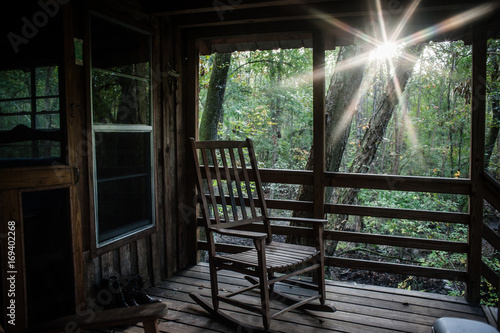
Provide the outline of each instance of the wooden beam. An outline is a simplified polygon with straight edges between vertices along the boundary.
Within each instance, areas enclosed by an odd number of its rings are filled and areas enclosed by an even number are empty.
[[[182,268],[189,264],[196,264],[198,260],[196,248],[197,242],[197,235],[195,206],[193,203],[196,194],[195,187],[194,159],[191,152],[189,138],[198,136],[198,111],[199,93],[198,89],[199,67],[199,53],[197,41],[189,36],[184,35],[184,42],[185,56],[181,75],[183,91],[182,100],[182,110],[178,116],[177,161],[179,203],[178,207],[179,225],[179,268]]]
[[[81,36],[78,32],[80,28],[76,22],[82,5],[76,2],[62,7],[63,27],[63,47],[64,65],[62,70],[65,96],[62,100],[65,104],[66,115],[61,118],[66,120],[66,124],[61,123],[61,127],[66,128],[67,138],[67,142],[66,149],[67,153],[68,171],[79,173],[83,169],[85,157],[80,150],[81,140],[81,131],[84,126],[84,117],[82,114],[83,106],[85,103],[84,71],[82,66],[76,64],[75,57],[75,48],[74,41],[76,37],[80,38]],[[85,290],[83,254],[83,237],[82,220],[80,194],[83,194],[83,188],[78,179],[74,179],[68,191],[70,198],[69,203],[70,207],[71,225],[71,240],[73,256],[73,262],[75,309],[84,302],[84,296]]]
[[[395,236],[343,231],[325,230],[324,235],[324,240],[332,240],[358,243],[373,244],[408,248],[433,250],[460,253],[466,253],[468,248],[468,244],[464,242],[449,241],[434,239],[427,239],[411,237]],[[304,227],[295,227],[280,225],[272,225],[272,230],[273,234],[291,236],[301,236],[309,238],[314,236],[312,228]],[[261,225],[248,225],[238,228],[243,230],[260,232]],[[202,225],[202,220],[198,225]]]
[[[325,264],[329,266],[342,267],[353,269],[375,271],[394,274],[399,274],[419,276],[441,279],[445,279],[455,281],[466,281],[466,272],[445,269],[425,267],[413,265],[409,265],[390,263],[375,262],[366,260],[353,259],[333,257],[325,257]]]
[[[314,154],[313,158],[314,190],[313,199],[314,211],[313,216],[316,218],[324,218],[325,190],[323,181],[323,177],[325,170],[325,45],[324,34],[317,30],[313,32],[313,138]]]
[[[325,212],[337,214],[341,214],[361,216],[366,216],[386,218],[407,219],[413,220],[430,221],[449,223],[456,223],[469,224],[469,214],[446,212],[403,209],[379,207],[373,207],[352,205],[332,204],[328,204],[325,208]]]
[[[485,199],[499,211],[500,211],[500,183],[495,179],[488,174],[489,173],[484,172],[483,175],[485,195]]]
[[[471,191],[471,181],[468,179],[462,179],[435,177],[403,176],[389,175],[353,174],[343,173],[325,172],[325,186],[371,189],[423,192],[458,194],[469,195]]]
[[[329,1],[327,0],[255,0],[249,1],[235,0],[223,2],[201,0],[187,1],[168,2],[161,0],[156,0],[151,2],[150,9],[151,14],[164,16],[169,15],[189,14],[213,12],[221,9],[228,10],[255,8],[263,8],[275,6],[293,5],[302,4],[308,4]]]
[[[483,220],[484,190],[483,175],[484,171],[485,131],[486,84],[486,67],[487,45],[486,34],[483,28],[477,25],[474,30],[473,34],[472,57],[472,77],[471,128],[471,146],[470,165],[471,191],[469,206],[470,222],[468,234],[469,251],[467,258],[467,292],[466,297],[469,302],[479,303],[480,299],[482,232]]]
[[[262,4],[251,2],[247,4],[241,0],[235,0],[240,4],[230,5],[224,5],[224,0],[219,0],[189,11],[176,11],[170,14],[176,25],[182,28],[187,28],[234,25],[252,23],[275,22],[290,20],[302,21],[319,19],[330,25],[334,25],[336,20],[341,20],[346,24],[351,26],[361,18],[364,22],[358,26],[362,29],[368,22],[373,21],[378,14],[376,7],[363,0],[339,1],[310,1],[306,3],[282,3],[269,6]],[[430,1],[426,2],[422,1],[405,25],[406,33],[419,31],[419,27],[435,25],[444,20],[472,8],[477,5],[469,1],[456,1],[452,4],[448,3],[440,5]],[[405,1],[394,4],[388,3],[382,6],[381,11],[387,29],[397,25],[411,5],[410,1]],[[155,15],[163,15],[156,12]]]
[[[0,170],[0,190],[4,190],[28,188],[34,188],[56,186],[61,187],[73,185],[73,168],[66,166],[49,166],[47,167],[16,168]]]

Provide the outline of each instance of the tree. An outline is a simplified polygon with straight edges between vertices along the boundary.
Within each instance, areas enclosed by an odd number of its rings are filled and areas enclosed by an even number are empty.
[[[203,115],[200,122],[199,135],[199,140],[217,140],[217,131],[219,123],[222,121],[223,113],[223,102],[231,59],[231,53],[216,53],[214,56],[213,67],[210,79],[205,102]]]
[[[485,169],[488,168],[494,146],[497,140],[500,127],[500,84],[499,80],[500,76],[500,59],[499,61],[500,43],[498,40],[492,40],[489,44],[489,54],[490,52],[489,60],[491,68],[490,71],[490,87],[489,92],[491,100],[492,110],[492,118],[489,130],[486,139],[485,150]]]
[[[349,173],[366,173],[368,172],[377,152],[379,146],[384,136],[388,124],[400,100],[402,100],[402,93],[410,77],[414,67],[415,61],[407,55],[412,55],[418,58],[423,50],[424,44],[417,44],[406,48],[407,56],[401,56],[394,70],[394,74],[392,80],[388,80],[385,88],[378,101],[375,111],[371,117],[369,123],[362,139],[359,145],[360,148],[358,154],[349,168]],[[337,202],[338,204],[353,204],[358,190],[353,188],[348,188],[341,190]],[[336,230],[343,230],[347,221],[347,216],[340,214],[334,219],[333,228]],[[331,241],[325,252],[331,256],[335,251],[337,245],[337,241]]]

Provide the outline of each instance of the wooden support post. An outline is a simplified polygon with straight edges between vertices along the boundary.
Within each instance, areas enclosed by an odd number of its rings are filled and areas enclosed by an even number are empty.
[[[467,300],[470,302],[479,303],[480,299],[480,288],[481,276],[480,271],[481,263],[483,203],[484,188],[482,175],[484,171],[485,119],[486,85],[486,54],[487,44],[485,31],[476,26],[473,33],[472,72],[471,135],[471,158],[470,166],[471,190],[469,206],[470,222],[468,236],[468,240],[469,248],[467,256]]]
[[[193,199],[195,195],[195,174],[193,168],[194,163],[189,144],[189,137],[197,137],[198,111],[198,79],[199,53],[196,40],[193,36],[184,36],[186,41],[185,46],[187,57],[184,61],[183,72],[183,113],[181,116],[183,121],[184,135],[179,136],[177,145],[178,149],[178,177],[179,181],[178,186],[180,199],[179,204],[180,236],[179,240],[181,261],[178,267],[182,268],[189,264],[195,264],[198,262],[197,239],[196,214],[193,205]]]
[[[61,130],[66,126],[67,140],[66,150],[67,152],[67,162],[69,167],[74,169],[77,174],[83,167],[84,158],[77,148],[81,142],[80,131],[83,126],[84,117],[82,113],[85,104],[83,91],[85,90],[83,86],[84,78],[84,70],[82,66],[76,64],[75,57],[75,37],[83,37],[77,33],[78,27],[75,23],[77,15],[76,12],[80,10],[79,3],[71,3],[61,7],[63,20],[63,41],[64,59],[62,72],[64,76],[63,78],[65,98],[64,98],[66,114],[62,119],[66,120],[65,124],[61,123]],[[69,187],[71,220],[71,239],[73,251],[73,263],[75,308],[79,306],[84,300],[84,272],[82,234],[82,223],[80,201],[82,189],[78,179],[74,179],[72,186]]]
[[[313,200],[314,208],[314,218],[324,218],[324,211],[325,189],[324,185],[325,157],[325,67],[325,45],[324,34],[320,31],[314,31],[313,34],[313,135],[314,157],[314,165],[313,169],[314,177],[314,196]]]

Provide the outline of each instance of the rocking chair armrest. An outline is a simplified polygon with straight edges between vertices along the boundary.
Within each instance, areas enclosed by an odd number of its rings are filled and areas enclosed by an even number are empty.
[[[269,220],[277,220],[293,222],[306,223],[313,224],[321,224],[325,225],[328,221],[325,219],[306,218],[296,217],[268,217]]]
[[[255,240],[267,239],[267,234],[259,232],[245,231],[241,230],[225,229],[212,229],[212,231],[225,235],[230,236],[236,237],[249,238]]]

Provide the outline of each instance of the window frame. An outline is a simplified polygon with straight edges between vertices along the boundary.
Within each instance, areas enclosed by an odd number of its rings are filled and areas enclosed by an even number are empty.
[[[89,90],[88,98],[89,104],[89,133],[92,139],[92,143],[89,148],[91,149],[89,156],[93,159],[88,163],[91,169],[89,174],[90,186],[91,228],[90,226],[91,238],[91,256],[95,257],[129,243],[157,232],[158,224],[156,220],[155,171],[154,146],[154,126],[153,122],[154,116],[153,77],[152,73],[153,69],[153,54],[152,50],[153,36],[153,32],[145,28],[139,28],[134,24],[115,19],[112,17],[96,11],[89,11],[87,18],[88,26],[87,30],[88,34],[86,51],[88,67],[87,77]],[[98,185],[97,176],[96,153],[96,142],[100,141],[96,137],[96,133],[143,133],[148,132],[150,145],[149,150],[149,171],[150,190],[151,220],[149,224],[115,236],[107,240],[100,242],[98,237],[99,229]],[[93,77],[94,69],[98,72],[103,73],[114,74],[132,79],[149,82],[149,112],[148,125],[138,124],[106,124],[98,123],[94,124],[93,101]],[[147,78],[126,74],[92,66],[92,57],[91,48],[92,42],[91,37],[92,19],[97,18],[144,35],[145,37],[150,39],[149,48],[149,77]]]
[[[9,114],[0,114],[0,119],[11,116],[28,116],[32,125],[28,127],[25,125],[28,129],[48,133],[58,133],[60,140],[33,138],[15,142],[27,142],[26,146],[31,145],[31,157],[0,157],[0,168],[19,167],[28,167],[45,166],[62,165],[66,164],[67,154],[64,148],[66,141],[66,110],[64,110],[65,100],[63,70],[60,63],[55,61],[37,63],[24,66],[22,65],[10,67],[0,68],[0,71],[19,70],[25,69],[30,77],[30,96],[26,97],[10,98],[0,98],[0,102],[21,101],[25,101],[30,104],[31,111],[25,111]],[[57,76],[58,94],[54,95],[38,95],[36,83],[37,70],[38,68],[54,67],[57,71]],[[41,157],[39,153],[39,141],[53,140],[58,143],[59,148],[59,152],[58,156]],[[43,115],[55,115],[59,116],[59,125],[57,129],[41,129],[36,126],[37,122],[37,117]],[[38,112],[37,102],[40,100],[58,98],[58,111],[45,111],[42,113]],[[7,133],[15,128],[8,130],[0,130],[1,133]]]

